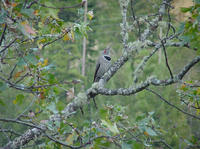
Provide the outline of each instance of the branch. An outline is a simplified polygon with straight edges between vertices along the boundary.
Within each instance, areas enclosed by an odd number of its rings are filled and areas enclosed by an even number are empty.
[[[161,41],[164,53],[166,65],[169,71],[171,78],[173,78],[173,75],[168,62],[168,59],[165,47],[164,42],[162,39]]]
[[[127,46],[128,36],[128,28],[127,15],[127,11],[129,0],[120,0],[120,4],[122,17],[122,24],[120,24],[121,28],[122,42],[124,49],[124,50],[128,48],[125,47]]]
[[[157,141],[153,141],[153,143],[161,143],[167,147],[167,148],[172,149],[174,149],[172,147],[163,140],[159,140]]]
[[[135,21],[136,21],[138,29],[138,37],[140,40],[141,36],[141,31],[139,23],[140,22],[136,19],[133,7],[133,0],[131,0],[131,8],[132,16],[134,20]]]
[[[2,148],[5,149],[13,149],[18,148],[28,143],[29,141],[34,139],[40,136],[41,134],[42,136],[42,131],[37,131],[40,129],[34,128],[32,129],[28,129],[25,133],[25,135],[21,135],[21,136],[17,138],[12,141],[11,141],[4,147]]]
[[[20,124],[31,127],[35,128],[40,129],[42,130],[43,128],[36,125],[30,124],[32,123],[27,123],[23,121],[13,119],[1,118],[0,117],[0,121],[7,122],[17,123]]]
[[[136,87],[135,88],[131,87],[132,88],[125,88],[113,89],[108,89],[100,87],[97,87],[95,91],[94,90],[92,96],[99,94],[104,95],[111,95],[109,96],[118,95],[123,95],[128,96],[136,93],[141,91],[145,89],[150,85],[161,86],[165,86],[170,85],[174,83],[176,83],[181,80],[192,67],[199,62],[200,62],[200,56],[198,56],[195,58],[190,62],[173,78],[168,79],[164,80],[159,80],[155,78],[151,78],[147,79],[144,83],[142,83]]]
[[[48,5],[38,3],[38,5],[39,5],[46,8],[57,9],[65,9],[74,8],[78,7],[83,6],[86,1],[87,0],[82,0],[82,2],[74,5],[72,6],[58,7],[46,6]]]
[[[146,90],[150,92],[159,97],[159,98],[170,106],[183,113],[186,115],[187,115],[196,119],[200,120],[200,117],[198,117],[189,113],[188,113],[184,111],[178,107],[174,105],[162,97],[161,95],[150,89],[146,88]]]
[[[0,132],[4,132],[14,134],[18,136],[22,135],[21,134],[17,132],[13,131],[15,130],[9,129],[0,129]]]
[[[31,92],[33,90],[28,89],[28,88],[23,86],[17,85],[4,78],[0,76],[0,80],[1,80],[8,84],[9,86],[10,87],[15,88],[15,89],[27,92]]]
[[[13,44],[17,39],[16,37],[11,43],[3,48],[0,52],[1,54],[3,52]]]
[[[5,32],[7,28],[7,25],[6,22],[3,30],[3,33],[1,34],[0,43],[0,47],[2,44],[2,42],[5,36]]]

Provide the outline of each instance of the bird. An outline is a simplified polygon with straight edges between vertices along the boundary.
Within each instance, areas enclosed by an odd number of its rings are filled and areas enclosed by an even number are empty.
[[[105,48],[102,52],[101,50],[100,55],[96,63],[96,67],[95,71],[94,78],[93,82],[99,82],[99,81],[101,78],[105,73],[106,72],[107,72],[111,65],[111,60],[110,51],[110,47],[107,48]]]
[[[110,47],[107,48],[105,48],[102,52],[101,50],[100,55],[96,63],[95,73],[94,76],[93,83],[95,82],[99,82],[99,81],[105,73],[106,72],[107,72],[111,65],[110,49]],[[94,97],[92,97],[93,99],[94,104],[97,110],[97,107]]]

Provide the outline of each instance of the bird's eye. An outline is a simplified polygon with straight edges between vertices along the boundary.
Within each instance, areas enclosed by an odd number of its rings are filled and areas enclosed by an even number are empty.
[[[104,56],[105,59],[109,61],[111,60],[111,57],[107,56]]]

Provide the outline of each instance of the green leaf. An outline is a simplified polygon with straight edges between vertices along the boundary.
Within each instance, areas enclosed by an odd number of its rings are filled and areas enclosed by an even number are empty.
[[[32,8],[28,9],[21,9],[20,13],[21,11],[21,15],[22,14],[27,17],[34,18],[34,9],[30,9]]]
[[[101,120],[103,125],[105,125],[111,132],[115,134],[119,134],[119,131],[115,122],[113,125],[112,123],[104,120]]]
[[[26,65],[26,64],[23,58],[20,58],[18,61],[17,65],[19,66],[23,66]]]
[[[38,63],[37,62],[37,60],[34,54],[30,54],[24,57],[24,59],[26,59],[29,63],[34,64]]]
[[[181,23],[179,27],[178,32],[181,33],[184,31],[185,27],[185,23]]]
[[[185,13],[192,10],[192,7],[187,8],[183,7],[181,8],[181,12]]]
[[[150,127],[146,127],[145,130],[150,136],[157,136],[156,132],[152,129]]]
[[[0,15],[0,24],[2,24],[6,22],[6,14],[7,14],[5,10],[2,8]]]
[[[148,112],[148,113],[151,117],[155,112],[153,110],[152,112]]]
[[[58,102],[56,105],[56,109],[57,107],[58,111],[62,111],[65,107],[65,103],[64,105],[63,102],[59,101]]]
[[[4,100],[0,99],[0,105],[5,106],[6,104],[2,101]]]
[[[17,95],[15,101],[16,99],[16,103],[21,104],[23,103],[24,98],[25,98],[23,94],[19,94]]]
[[[59,113],[58,112],[56,108],[56,104],[52,102],[51,104],[46,107],[46,109],[54,113],[55,114]]]
[[[6,90],[7,88],[7,84],[6,84],[2,82],[0,82],[0,92]]]
[[[132,149],[131,145],[126,143],[127,142],[123,142],[122,145],[122,149]]]
[[[103,138],[97,138],[99,139],[95,139],[94,144],[94,148],[97,149],[101,149],[102,147],[107,148],[112,144]]]
[[[50,84],[56,83],[55,82],[56,80],[54,75],[50,73],[48,75],[48,80]]]
[[[100,109],[99,113],[101,118],[102,119],[106,119],[107,115],[108,114],[106,109]]]

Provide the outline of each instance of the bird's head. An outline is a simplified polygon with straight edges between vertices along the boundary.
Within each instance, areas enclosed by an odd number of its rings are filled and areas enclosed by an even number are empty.
[[[102,52],[103,55],[110,55],[110,48],[105,48]]]

